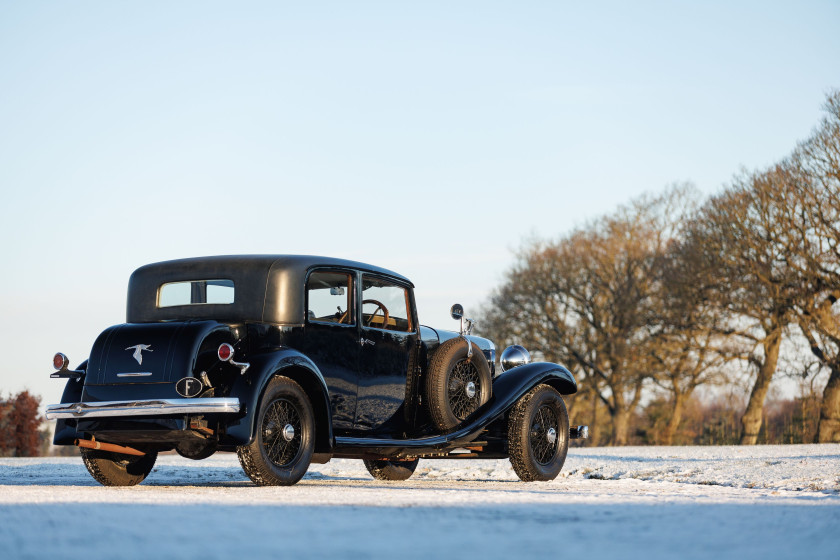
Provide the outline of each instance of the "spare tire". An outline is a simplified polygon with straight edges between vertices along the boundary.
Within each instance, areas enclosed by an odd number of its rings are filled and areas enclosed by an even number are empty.
[[[472,355],[469,359],[466,339],[459,337],[444,342],[434,353],[430,361],[426,385],[426,394],[429,405],[429,410],[433,423],[441,430],[449,430],[457,426],[490,399],[492,390],[492,378],[489,365],[482,351],[472,342]]]

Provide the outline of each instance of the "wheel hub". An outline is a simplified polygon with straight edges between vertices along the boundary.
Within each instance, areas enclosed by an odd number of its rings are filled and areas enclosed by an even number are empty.
[[[286,424],[282,432],[283,437],[287,442],[293,440],[295,435],[295,430],[293,424]]]
[[[475,397],[476,393],[476,386],[474,382],[470,381],[465,386],[465,393],[467,397],[471,399]]]
[[[552,427],[547,430],[546,435],[547,442],[551,445],[553,445],[557,439],[557,435],[556,430]]]

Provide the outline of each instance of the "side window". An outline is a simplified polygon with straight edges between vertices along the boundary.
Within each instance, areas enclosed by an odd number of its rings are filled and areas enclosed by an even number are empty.
[[[308,307],[307,311],[308,321],[313,322],[336,323],[352,325],[355,321],[351,306],[352,283],[351,274],[342,272],[316,271],[310,274],[306,289]]]
[[[395,284],[373,277],[365,275],[363,279],[362,304],[362,321],[364,326],[389,330],[406,332],[411,330],[408,291],[404,288]]]

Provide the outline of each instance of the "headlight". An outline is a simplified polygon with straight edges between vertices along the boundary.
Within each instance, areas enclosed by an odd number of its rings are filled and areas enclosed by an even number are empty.
[[[510,345],[502,353],[500,359],[501,368],[503,372],[521,365],[530,363],[531,359],[529,352],[522,345]]]

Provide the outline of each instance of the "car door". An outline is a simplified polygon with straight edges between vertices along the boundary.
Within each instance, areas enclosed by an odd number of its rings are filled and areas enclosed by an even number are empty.
[[[405,429],[404,408],[407,392],[407,381],[413,355],[416,351],[418,339],[416,320],[413,316],[410,288],[391,279],[364,272],[359,287],[361,348],[355,424],[355,430],[364,432],[399,433]]]
[[[359,337],[358,316],[355,303],[356,285],[355,272],[341,269],[317,269],[310,272],[306,284],[307,315],[305,328],[303,352],[318,366],[329,388],[333,425],[335,429],[352,429],[354,425],[358,383]]]

